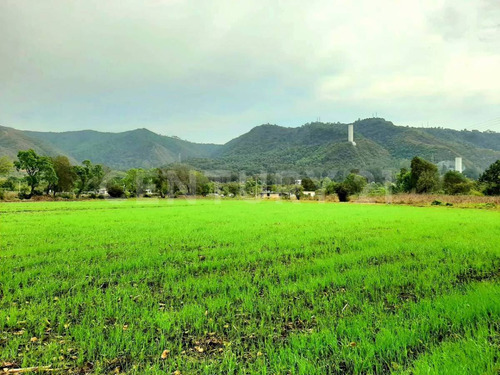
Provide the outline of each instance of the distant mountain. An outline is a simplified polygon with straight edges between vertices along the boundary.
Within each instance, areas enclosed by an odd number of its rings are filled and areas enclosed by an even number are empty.
[[[416,128],[399,126],[380,118],[371,118],[354,122],[355,147],[347,142],[347,124],[316,122],[293,128],[267,124],[259,126],[223,145],[193,143],[173,137],[161,136],[144,128],[120,133],[106,133],[94,131],[61,132],[63,133],[23,131],[0,126],[0,156],[7,155],[14,157],[20,149],[34,148],[37,152],[48,155],[66,154],[74,163],[89,159],[96,163],[101,163],[115,169],[126,169],[134,167],[151,168],[181,161],[205,170],[221,169],[251,173],[266,171],[290,170],[375,169],[394,169],[406,164],[416,155],[435,162],[450,160],[461,155],[465,168],[484,169],[500,157],[500,133],[432,128]]]
[[[447,129],[424,129],[399,126],[380,118],[372,118],[354,122],[355,147],[347,142],[347,124],[333,123],[310,123],[297,128],[287,128],[274,125],[262,125],[241,136],[230,141],[214,153],[216,167],[226,166],[253,171],[276,169],[349,169],[398,168],[401,164],[417,155],[435,162],[451,160],[460,155],[464,161],[464,168],[473,167],[484,169],[500,157],[500,133],[471,131],[458,131]]]
[[[173,137],[162,136],[145,129],[140,129],[119,133],[107,133],[88,130],[57,133],[47,132],[21,131],[9,128],[0,127],[0,148],[0,154],[15,155],[19,149],[33,148],[42,154],[51,155],[63,154],[77,163],[89,158],[92,162],[103,164],[115,169],[128,169],[134,167],[150,168],[192,158],[208,158],[221,145],[192,143]]]

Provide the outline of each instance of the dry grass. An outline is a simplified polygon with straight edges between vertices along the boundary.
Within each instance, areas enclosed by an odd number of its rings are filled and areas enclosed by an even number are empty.
[[[500,196],[482,196],[460,195],[427,194],[426,194],[394,194],[396,195],[373,196],[366,196],[352,197],[351,201],[358,203],[385,203],[411,205],[419,206],[428,205],[435,201],[441,201],[443,204],[450,203],[456,206],[478,206],[489,205],[500,206]]]

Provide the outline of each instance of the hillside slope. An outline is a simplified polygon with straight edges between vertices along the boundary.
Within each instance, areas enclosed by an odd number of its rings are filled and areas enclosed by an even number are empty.
[[[162,136],[143,128],[120,133],[107,133],[87,130],[60,133],[24,131],[0,126],[0,155],[16,156],[18,150],[32,148],[41,154],[52,155],[62,154],[68,156],[73,163],[87,159],[118,169],[124,170],[135,167],[151,168],[182,161],[204,170],[217,169],[258,173],[263,171],[310,170],[389,169],[395,169],[408,164],[410,159],[418,155],[434,162],[451,161],[457,156],[462,156],[464,168],[484,169],[500,158],[500,132],[459,131],[439,128],[417,128],[398,126],[379,117],[355,121],[354,126],[355,147],[347,142],[347,124],[316,122],[293,128],[267,124],[259,126],[223,145],[193,143],[173,137]]]
[[[326,169],[375,168],[396,168],[417,155],[436,162],[450,160],[459,155],[464,159],[464,167],[485,168],[500,157],[500,133],[487,134],[483,133],[473,134],[446,129],[423,129],[399,126],[380,118],[372,118],[354,122],[355,147],[347,142],[347,124],[334,123],[311,123],[298,128],[287,128],[274,125],[262,125],[239,137],[232,140],[214,153],[217,160],[214,164],[219,167],[226,165],[232,168],[238,168],[254,172],[271,169],[318,168]]]
[[[74,162],[80,162],[86,159],[90,159],[95,163],[100,163],[115,169],[127,169],[135,167],[151,168],[182,160],[193,158],[208,158],[220,145],[193,143],[172,137],[162,136],[145,129],[140,129],[119,133],[107,133],[88,130],[57,133],[53,132],[45,132],[23,131],[2,127],[0,141],[0,155],[6,154],[12,157],[16,155],[18,150],[32,148],[41,154],[52,155],[62,154],[67,156]]]
[[[41,138],[30,136],[27,132],[11,128],[0,126],[0,156],[8,156],[13,159],[15,158],[19,150],[33,149],[38,153],[45,155],[54,156],[60,154],[66,154],[61,149],[51,144],[46,142]]]

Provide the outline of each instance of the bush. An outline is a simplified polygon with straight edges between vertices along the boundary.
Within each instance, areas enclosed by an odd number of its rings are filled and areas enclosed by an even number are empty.
[[[22,200],[25,199],[30,199],[31,197],[30,192],[28,187],[24,186],[23,186],[19,192],[18,194],[18,198]]]
[[[467,194],[471,191],[472,185],[463,174],[457,171],[449,171],[444,175],[443,182],[443,186],[445,193],[452,195],[463,194]]]
[[[336,185],[336,192],[338,196],[340,202],[348,202],[349,200],[349,191],[347,186],[343,183]]]
[[[487,195],[500,195],[500,160],[497,160],[495,163],[491,164],[489,168],[479,177],[479,182],[485,185],[484,193]]]
[[[434,200],[431,204],[432,205],[439,206],[443,204],[442,202],[438,200]]]
[[[119,198],[123,196],[124,194],[124,190],[122,186],[115,184],[107,187],[107,191],[110,197],[117,198]]]

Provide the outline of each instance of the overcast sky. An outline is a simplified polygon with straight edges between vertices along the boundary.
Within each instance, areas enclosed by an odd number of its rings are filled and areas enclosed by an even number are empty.
[[[51,131],[90,129],[114,132],[144,127],[164,135],[176,135],[187,140],[222,143],[264,122],[295,127],[314,120],[350,122],[376,114],[401,125],[500,130],[500,0],[402,1],[317,1],[159,0],[155,1],[105,0],[0,0],[0,125],[32,130]]]

